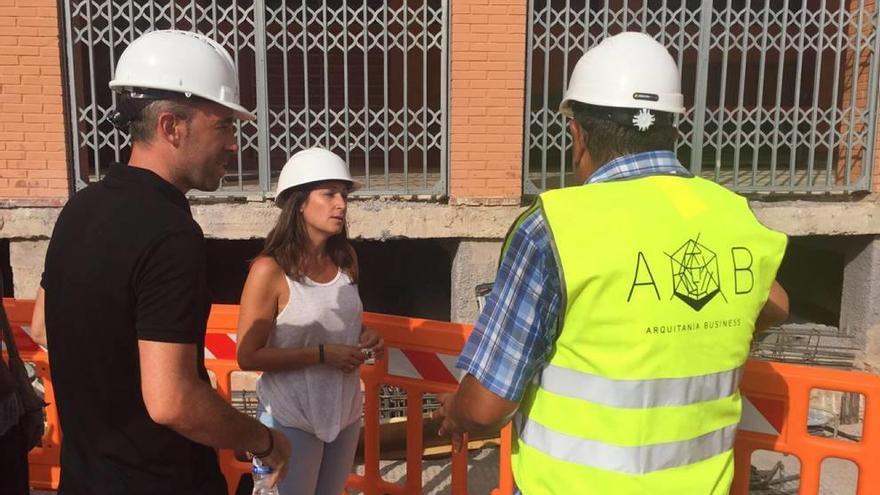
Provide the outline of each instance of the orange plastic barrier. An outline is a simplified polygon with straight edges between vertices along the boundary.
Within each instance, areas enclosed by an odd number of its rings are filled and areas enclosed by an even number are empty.
[[[795,455],[800,461],[799,495],[819,495],[820,468],[825,458],[838,458],[853,461],[858,467],[857,494],[862,495],[880,494],[880,419],[880,375],[760,361],[750,361],[747,365],[741,389],[744,396],[765,412],[768,421],[779,434],[746,431],[741,427],[736,440],[735,459],[736,471],[732,495],[746,495],[749,491],[749,468],[752,452],[759,449]],[[857,442],[815,436],[808,433],[807,424],[811,391],[816,389],[857,393],[865,397],[865,410],[861,440]]]
[[[57,412],[54,402],[54,392],[49,372],[48,355],[21,332],[21,326],[29,326],[33,310],[33,301],[25,300],[3,299],[3,303],[7,313],[22,359],[36,364],[36,374],[42,381],[45,391],[44,400],[50,404],[46,407],[47,422],[41,445],[30,451],[29,458],[30,481],[33,488],[46,489],[56,489],[60,478],[60,450],[61,434]]]
[[[749,361],[746,366],[742,387],[744,398],[744,417],[735,446],[736,471],[732,495],[748,494],[750,455],[758,448],[797,456],[801,466],[799,495],[818,495],[820,467],[823,460],[830,457],[850,460],[859,467],[858,495],[880,494],[880,472],[876,468],[880,453],[880,375],[757,361]],[[455,388],[455,379],[439,362],[437,356],[451,357],[459,353],[470,331],[471,326],[366,313],[364,323],[384,336],[387,349],[385,357],[361,368],[365,389],[364,424],[364,476],[350,475],[347,485],[369,494],[420,494],[422,487],[422,396],[426,393],[452,392]],[[812,436],[807,431],[810,392],[814,389],[859,393],[865,397],[865,411],[861,441],[856,442]],[[379,387],[382,383],[402,388],[407,392],[407,413],[406,484],[400,485],[383,480],[379,471],[380,448],[379,435]],[[35,362],[46,389],[48,427],[41,446],[30,453],[31,485],[36,488],[53,489],[58,485],[60,432],[46,356],[19,328],[17,338],[24,359]],[[230,402],[232,373],[238,370],[234,357],[234,342],[230,337],[237,325],[238,306],[216,304],[212,309],[206,341],[206,367],[215,374],[218,393]],[[499,486],[492,495],[510,495],[514,489],[510,467],[511,433],[509,425],[503,429],[499,471]],[[232,495],[241,475],[249,471],[249,464],[237,461],[230,450],[221,450],[218,456]],[[452,457],[452,494],[467,494],[467,451],[461,451]],[[4,303],[13,327],[29,325],[33,301],[4,299]],[[394,363],[405,355],[415,367],[409,372]]]
[[[428,380],[389,374],[389,356],[394,349],[418,355],[441,354],[454,356],[460,353],[471,326],[366,313],[363,320],[366,325],[382,334],[387,348],[386,355],[373,365],[362,366],[361,374],[365,387],[364,426],[364,476],[350,475],[347,486],[363,491],[368,495],[393,494],[420,494],[422,485],[422,394],[453,392],[456,387],[454,379]],[[20,328],[29,325],[33,309],[33,301],[3,299],[24,360],[37,363],[37,373],[44,383],[46,392],[48,426],[41,447],[32,450],[29,456],[32,488],[57,489],[60,474],[59,451],[61,436],[46,353],[37,347]],[[379,387],[382,383],[404,389],[407,394],[407,413],[406,484],[400,485],[383,480],[379,470],[380,449],[379,426]],[[231,305],[213,305],[209,320],[206,341],[206,367],[215,375],[218,394],[231,402],[232,374],[239,369],[234,359],[234,341],[228,336],[235,333],[239,307]],[[236,460],[232,451],[224,449],[219,451],[220,465],[232,495],[242,474],[250,472],[250,464]],[[452,455],[452,494],[467,495],[467,451]]]

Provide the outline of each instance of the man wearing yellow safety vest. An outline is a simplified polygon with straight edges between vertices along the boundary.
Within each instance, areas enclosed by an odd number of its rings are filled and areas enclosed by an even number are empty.
[[[733,441],[741,413],[740,378],[754,332],[787,319],[788,296],[774,279],[786,247],[786,237],[759,224],[743,198],[714,183],[696,177],[680,165],[672,151],[677,134],[673,115],[684,113],[678,68],[666,49],[646,34],[625,33],[610,37],[586,53],[575,66],[559,111],[568,118],[573,162],[584,185],[545,192],[514,224],[506,240],[494,288],[457,364],[468,373],[456,393],[443,399],[441,434],[451,433],[457,443],[462,433],[495,428],[514,418],[512,467],[517,489],[526,494],[728,494],[733,474]]]

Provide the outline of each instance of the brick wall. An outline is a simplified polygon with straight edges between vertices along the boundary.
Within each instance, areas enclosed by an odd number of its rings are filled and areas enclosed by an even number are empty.
[[[874,147],[874,158],[871,171],[872,177],[872,192],[880,192],[880,131],[880,115],[878,115],[878,122],[875,126]],[[864,79],[859,81],[859,87],[858,94],[866,108],[868,107],[866,99],[868,86],[867,75]],[[865,0],[865,12],[875,14],[877,7],[875,0]],[[875,33],[875,36],[880,35],[880,33]]]
[[[521,0],[456,0],[451,3],[451,21],[450,150],[450,195],[453,203],[518,203],[522,192],[522,149],[526,37],[525,33],[527,4]]]
[[[844,55],[840,99],[843,109],[850,108],[855,95],[855,109],[863,109],[868,108],[868,87],[870,67],[870,52],[863,46],[861,52],[857,53],[852,49],[845,50]],[[836,180],[838,184],[845,184],[847,177],[846,157],[849,152],[852,161],[849,170],[849,179],[851,183],[855,183],[866,165],[872,168],[865,173],[873,175],[872,188],[875,192],[880,191],[878,180],[878,168],[872,163],[865,164],[867,148],[860,144],[856,144],[848,150],[844,143],[837,150],[838,154],[836,172]],[[849,112],[838,121],[837,128],[841,136],[847,136],[850,130]],[[875,12],[875,0],[865,0],[864,5],[864,18],[869,19]],[[852,21],[846,28],[847,34],[854,39],[857,35],[857,28],[858,15],[854,15]],[[855,14],[861,6],[860,0],[848,0],[848,9]],[[866,124],[857,122],[852,128],[853,134],[859,134],[865,132]],[[863,42],[871,33],[871,23],[866,21],[862,29]],[[856,90],[853,96],[854,85]]]
[[[0,0],[0,203],[29,204],[59,204],[68,197],[68,176],[65,150],[57,7],[56,0]]]

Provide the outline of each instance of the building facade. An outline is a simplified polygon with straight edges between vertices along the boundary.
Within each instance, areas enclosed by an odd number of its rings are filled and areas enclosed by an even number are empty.
[[[117,57],[133,38],[155,28],[197,30],[218,39],[233,55],[240,72],[243,104],[259,116],[239,129],[241,151],[218,192],[191,194],[193,210],[207,237],[218,302],[234,302],[248,265],[278,214],[271,200],[279,171],[292,152],[318,144],[345,156],[363,186],[350,206],[350,227],[365,269],[362,288],[367,309],[470,322],[476,314],[474,286],[492,280],[501,242],[511,222],[539,191],[573,184],[565,125],[556,112],[571,68],[583,51],[608,35],[627,30],[646,31],[668,46],[682,69],[687,112],[679,121],[679,157],[693,172],[748,196],[761,221],[793,237],[780,278],[791,293],[796,322],[821,325],[826,338],[842,338],[856,368],[880,369],[880,259],[880,171],[876,149],[878,78],[878,13],[874,0],[775,1],[569,0],[309,0],[301,3],[276,0],[10,0],[0,4],[0,235],[18,298],[34,297],[55,218],[70,194],[101,178],[110,162],[127,160],[127,138],[106,120],[116,100],[107,88]]]

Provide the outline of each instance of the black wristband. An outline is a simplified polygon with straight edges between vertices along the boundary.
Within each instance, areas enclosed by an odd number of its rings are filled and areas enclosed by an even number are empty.
[[[274,448],[274,437],[270,428],[262,423],[261,424],[269,435],[269,444],[267,448],[262,452],[250,452],[255,457],[260,458],[264,458],[270,455]]]
[[[324,351],[324,347],[323,343],[318,345],[319,357],[319,363],[324,363],[325,361]]]

